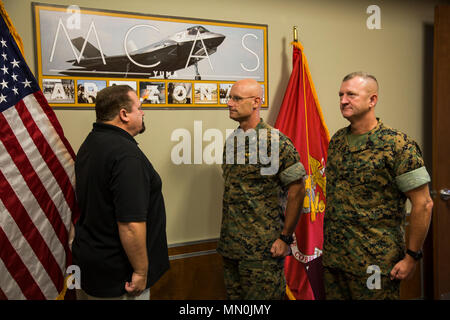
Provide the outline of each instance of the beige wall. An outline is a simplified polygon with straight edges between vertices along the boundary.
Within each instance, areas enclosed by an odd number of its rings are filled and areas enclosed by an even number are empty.
[[[292,40],[292,26],[298,25],[300,40],[303,44],[324,116],[331,134],[348,123],[340,116],[337,94],[342,77],[351,71],[364,70],[377,75],[381,88],[377,112],[384,122],[405,132],[417,140],[423,148],[426,140],[428,124],[424,123],[423,117],[431,108],[431,104],[424,103],[424,89],[425,25],[433,25],[435,1],[381,1],[245,0],[232,0],[222,1],[200,0],[189,1],[183,0],[158,1],[140,0],[98,0],[94,2],[86,0],[59,1],[54,0],[44,2],[132,12],[264,24],[268,24],[269,78],[269,111],[263,111],[262,115],[270,124],[274,124],[291,70],[292,49],[289,44]],[[163,190],[166,202],[168,240],[170,244],[218,237],[220,231],[222,182],[220,167],[216,165],[173,165],[170,159],[171,148],[177,143],[170,140],[171,133],[178,128],[187,128],[193,136],[193,120],[203,120],[203,131],[209,128],[218,128],[224,133],[226,128],[235,128],[237,124],[227,118],[227,110],[147,110],[144,115],[149,129],[145,134],[137,137],[139,144],[163,179]],[[30,0],[4,0],[5,7],[24,42],[26,59],[34,72],[34,39]],[[95,118],[94,111],[78,110],[57,110],[56,113],[68,139],[76,152],[90,130]],[[381,7],[381,30],[367,30],[366,25],[366,7],[375,3]]]

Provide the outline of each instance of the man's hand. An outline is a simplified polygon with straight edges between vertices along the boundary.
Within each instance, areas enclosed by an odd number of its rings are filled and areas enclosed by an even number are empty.
[[[132,275],[131,282],[125,282],[125,290],[132,295],[140,295],[146,286],[147,278],[148,263],[146,241],[146,222],[132,222],[126,223],[118,222],[119,234],[122,245],[134,270]]]
[[[131,282],[126,282],[125,285],[125,290],[126,290],[128,294],[135,296],[139,295],[146,289],[147,275],[148,274],[139,274],[135,272],[133,272]]]
[[[391,271],[390,274],[390,279],[392,280],[396,279],[401,280],[406,280],[410,278],[411,278],[415,271],[416,267],[416,262],[413,258],[406,254],[405,258],[398,262]]]
[[[274,258],[283,257],[287,256],[289,253],[289,247],[285,242],[280,239],[277,239],[273,244],[270,251],[272,253],[272,257]]]
[[[285,235],[292,235],[294,231],[301,213],[303,203],[305,195],[305,187],[303,179],[300,179],[293,182],[288,185],[288,192],[286,208],[285,213],[285,222],[284,227],[282,233]],[[277,239],[273,244],[270,251],[274,258],[287,256],[290,252],[290,246],[286,244],[283,240]]]
[[[428,183],[406,192],[405,194],[411,202],[411,209],[409,231],[409,239],[407,246],[410,250],[417,251],[422,247],[430,225],[433,203],[429,192]],[[404,258],[396,264],[390,273],[391,280],[396,279],[402,280],[405,279],[409,279],[414,273],[416,266],[416,261],[410,256],[407,253]]]

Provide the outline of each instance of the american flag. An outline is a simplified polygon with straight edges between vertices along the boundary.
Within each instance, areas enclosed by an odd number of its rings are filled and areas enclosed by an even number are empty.
[[[55,299],[64,288],[64,278],[67,266],[71,264],[71,253],[68,244],[68,235],[71,221],[75,221],[78,216],[74,188],[75,181],[74,170],[74,152],[65,137],[55,114],[49,105],[32,73],[26,63],[18,46],[11,33],[14,29],[0,1],[0,141],[0,299]]]

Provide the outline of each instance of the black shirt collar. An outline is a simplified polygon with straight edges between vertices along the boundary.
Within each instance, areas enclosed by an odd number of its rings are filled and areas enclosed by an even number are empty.
[[[93,124],[93,131],[96,132],[110,132],[118,134],[137,144],[139,144],[137,142],[128,132],[117,126],[99,122],[97,122]]]

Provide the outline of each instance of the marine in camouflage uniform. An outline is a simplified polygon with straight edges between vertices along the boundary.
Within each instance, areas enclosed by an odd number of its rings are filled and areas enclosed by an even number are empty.
[[[289,253],[288,238],[294,232],[304,199],[304,187],[303,178],[305,171],[295,148],[288,138],[264,122],[259,116],[262,97],[261,85],[252,79],[244,79],[236,82],[231,89],[228,104],[231,119],[239,122],[239,128],[227,138],[222,166],[224,182],[222,227],[217,251],[222,255],[224,264],[224,278],[228,299],[282,299],[285,293],[284,258]]]
[[[418,145],[404,133],[386,126],[376,117],[377,124],[373,129],[363,134],[352,134],[351,125],[338,131],[332,138],[329,144],[326,174],[327,207],[324,222],[324,240],[323,263],[325,270],[324,279],[327,299],[399,299],[400,280],[393,278],[391,271],[405,256],[405,239],[404,228],[406,217],[405,203],[407,198],[405,193],[427,184],[430,180]],[[379,285],[374,287],[376,277],[369,278],[379,272]]]
[[[233,134],[229,137],[226,146],[235,146],[231,151],[225,149],[222,167],[224,180],[223,213],[221,232],[218,251],[224,258],[225,275],[229,299],[281,299],[284,295],[286,285],[283,272],[284,258],[274,259],[270,251],[272,245],[279,236],[283,228],[284,215],[287,192],[287,185],[302,178],[305,174],[305,170],[300,161],[298,153],[290,140],[284,135],[277,131],[279,138],[272,138],[275,129],[261,120],[245,144],[240,144]],[[251,149],[248,145],[258,146],[253,151],[260,155],[260,148],[267,150],[272,150],[272,143],[279,143],[279,160],[276,173],[267,175],[261,174],[261,168],[268,168],[270,164],[263,165],[259,159],[255,164],[251,163]],[[237,164],[239,152],[245,152],[245,164]],[[234,144],[230,143],[229,139],[235,139]],[[236,135],[243,134],[241,129]],[[259,139],[264,135],[263,142]],[[240,270],[235,273],[231,270]],[[273,156],[268,151],[269,157]]]

